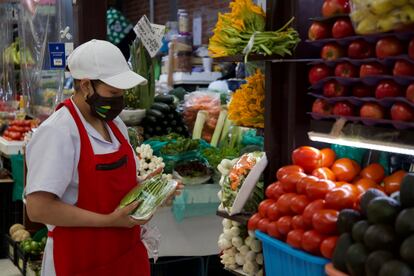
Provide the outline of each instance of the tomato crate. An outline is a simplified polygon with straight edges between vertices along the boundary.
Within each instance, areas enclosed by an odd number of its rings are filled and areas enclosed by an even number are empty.
[[[16,251],[16,247],[19,245],[7,234],[5,234],[5,238],[7,243],[7,255],[12,262],[16,265],[17,260]]]
[[[328,259],[311,255],[303,251],[296,249],[285,243],[269,236],[259,231],[256,231],[256,236],[262,243],[266,276],[267,275],[278,275],[301,276],[306,276],[325,275],[325,265],[330,262]]]

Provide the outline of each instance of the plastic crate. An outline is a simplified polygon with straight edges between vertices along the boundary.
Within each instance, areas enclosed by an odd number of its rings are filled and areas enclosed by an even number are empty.
[[[16,264],[17,260],[16,259],[16,251],[17,243],[7,234],[6,233],[5,237],[7,245],[7,255],[9,259],[14,263],[12,264]]]
[[[310,276],[325,275],[325,265],[330,262],[328,259],[317,257],[296,249],[283,242],[273,238],[259,231],[256,231],[257,238],[262,241],[265,269],[266,275],[271,275],[306,276]]]

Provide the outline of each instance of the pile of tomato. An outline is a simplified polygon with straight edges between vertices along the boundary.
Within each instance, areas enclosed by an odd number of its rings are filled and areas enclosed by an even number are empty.
[[[385,169],[379,163],[373,163],[362,169],[358,163],[351,159],[347,158],[336,159],[335,153],[332,149],[326,148],[321,150],[311,147],[306,146],[296,149],[292,154],[293,164],[281,168],[276,172],[277,181],[266,188],[266,199],[259,204],[258,212],[251,217],[248,223],[249,230],[259,230],[273,237],[286,242],[293,247],[301,249],[315,255],[321,255],[327,258],[331,258],[338,236],[336,223],[340,211],[344,209],[354,209],[359,210],[359,199],[365,191],[371,188],[379,189],[389,194],[399,190],[400,182],[405,175],[405,171],[399,171],[385,178]]]
[[[31,129],[36,127],[37,123],[33,120],[13,120],[15,121],[11,121],[9,125],[3,134],[3,138],[10,141],[20,141],[24,140],[24,137],[27,132],[31,131]]]

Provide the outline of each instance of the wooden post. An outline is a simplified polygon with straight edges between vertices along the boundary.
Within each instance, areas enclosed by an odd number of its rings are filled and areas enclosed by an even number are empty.
[[[75,42],[77,46],[92,39],[97,39],[106,40],[107,34],[106,12],[107,10],[107,0],[76,0],[74,6],[74,14],[75,36],[76,37]]]

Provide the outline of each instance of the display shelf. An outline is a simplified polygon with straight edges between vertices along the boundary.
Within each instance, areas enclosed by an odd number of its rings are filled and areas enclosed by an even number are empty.
[[[5,139],[2,137],[0,137],[0,152],[6,156],[13,155],[21,153],[22,155],[24,152],[24,148],[26,144],[26,142],[22,141],[9,141]]]
[[[4,179],[0,179],[0,184],[13,184],[14,182],[15,181],[11,178],[6,178]]]
[[[241,269],[237,269],[233,270],[228,268],[223,268],[226,270],[235,275],[240,276],[248,276],[248,274],[242,271],[244,270]]]
[[[247,61],[250,62],[268,61],[274,63],[292,63],[305,62],[303,63],[317,62],[321,60],[322,59],[314,58],[310,58],[288,57],[282,57],[278,55],[268,55],[252,54],[248,56]],[[237,55],[233,56],[223,57],[218,58],[214,58],[215,63],[216,62],[244,62],[245,60],[245,55]]]
[[[244,213],[235,215],[232,216],[227,213],[224,211],[218,211],[216,212],[217,216],[218,216],[229,219],[233,221],[239,222],[239,223],[243,224],[247,224],[248,221],[252,214],[248,213]]]
[[[205,85],[217,80],[217,79],[221,78],[222,74],[218,72],[198,72],[188,73],[178,72],[173,74],[173,79],[174,85],[182,85],[186,84],[193,85]],[[167,83],[168,79],[168,75],[163,73],[160,77],[160,83]]]
[[[323,64],[325,64],[329,66],[329,67],[333,67],[340,63],[347,62],[351,63],[353,65],[358,66],[369,63],[377,62],[384,65],[391,66],[398,60],[402,60],[406,61],[410,63],[414,63],[414,60],[409,57],[408,55],[404,54],[405,55],[392,56],[384,58],[379,58],[373,57],[361,59],[350,58],[348,57],[343,57],[332,60],[319,59],[315,59],[310,62],[310,65]]]
[[[333,16],[325,17],[320,16],[318,17],[314,17],[310,18],[311,21],[318,22],[331,22],[341,18],[349,18],[349,14],[338,14]]]
[[[323,121],[312,120],[310,129],[313,131],[308,132],[309,139],[313,141],[318,142],[370,149],[379,151],[390,152],[408,155],[414,155],[414,132],[407,130],[398,130],[389,128],[374,126],[367,126],[348,122],[340,131],[338,135],[330,133],[335,123]]]

